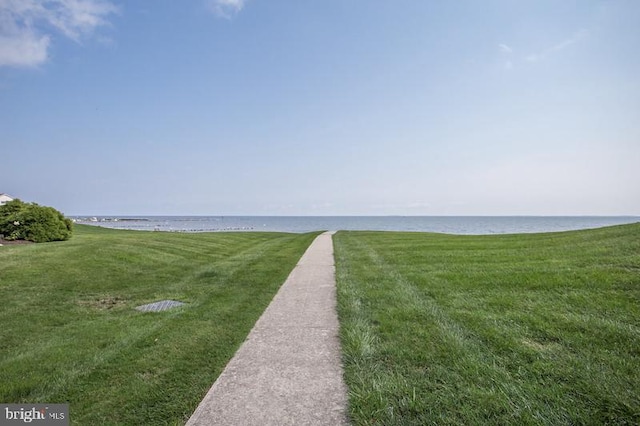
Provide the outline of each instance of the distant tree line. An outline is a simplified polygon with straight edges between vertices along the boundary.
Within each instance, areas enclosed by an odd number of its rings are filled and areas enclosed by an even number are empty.
[[[52,207],[42,206],[35,203],[26,203],[18,199],[6,203],[5,205],[0,206],[0,234],[6,240],[24,240],[36,242],[44,242],[68,240],[72,236],[73,223],[60,212]]]

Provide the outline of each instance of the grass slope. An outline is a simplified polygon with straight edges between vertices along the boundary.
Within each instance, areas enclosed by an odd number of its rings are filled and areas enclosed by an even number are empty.
[[[337,267],[338,299],[346,379],[349,390],[350,412],[355,424],[414,425],[441,424],[640,424],[640,223],[592,230],[559,233],[491,236],[461,236],[409,233],[340,232],[334,236]]]
[[[246,336],[315,235],[250,233],[210,234],[180,234],[120,231],[76,225],[74,237],[69,242],[0,247],[0,402],[70,402],[71,419],[73,424],[183,424]],[[135,306],[163,299],[185,301],[187,306],[159,313],[143,313],[133,310]]]

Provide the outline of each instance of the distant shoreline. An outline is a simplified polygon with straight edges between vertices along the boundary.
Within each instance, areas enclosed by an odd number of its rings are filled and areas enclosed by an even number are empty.
[[[553,232],[594,228],[640,222],[640,216],[97,216],[87,217],[71,217],[78,223],[118,229],[179,232],[257,232],[261,231],[301,233],[328,230],[426,232],[469,235],[509,234]]]

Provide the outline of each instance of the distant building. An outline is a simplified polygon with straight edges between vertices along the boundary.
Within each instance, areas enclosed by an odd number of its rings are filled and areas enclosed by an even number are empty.
[[[8,202],[15,200],[10,196],[8,194],[0,193],[0,207]]]

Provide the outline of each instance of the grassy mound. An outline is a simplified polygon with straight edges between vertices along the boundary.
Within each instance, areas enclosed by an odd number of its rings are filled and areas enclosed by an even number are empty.
[[[119,231],[79,225],[72,240],[62,243],[0,247],[0,343],[0,400],[6,403],[23,402],[70,403],[71,421],[75,424],[183,424],[235,352],[315,235],[254,233],[209,234],[186,234]],[[141,313],[134,306],[165,299],[187,302],[186,306],[159,313]]]
[[[347,382],[350,390],[350,411],[355,424],[413,425],[446,424],[640,424],[640,223],[592,230],[559,233],[492,236],[460,236],[408,233],[339,232],[334,238],[336,251],[339,311]]]

